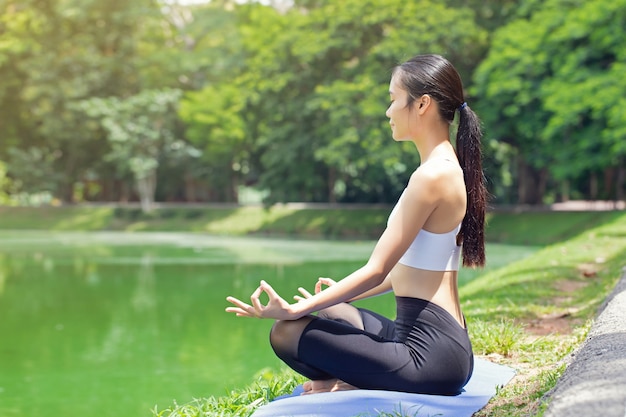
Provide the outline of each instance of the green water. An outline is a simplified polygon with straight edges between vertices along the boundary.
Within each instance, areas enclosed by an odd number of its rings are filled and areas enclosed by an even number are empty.
[[[371,242],[343,243],[224,238],[189,234],[165,234],[0,232],[0,416],[148,416],[156,404],[161,410],[176,401],[183,404],[197,397],[224,394],[227,389],[242,387],[252,382],[254,374],[265,367],[280,367],[266,340],[271,322],[234,317],[224,312],[227,294],[248,296],[263,277],[287,296],[295,293],[299,285],[312,284],[318,275],[341,276],[360,265],[372,249]]]
[[[252,383],[254,374],[266,367],[277,369],[281,366],[267,343],[270,321],[240,318],[224,313],[226,295],[246,297],[255,289],[260,279],[266,279],[286,298],[296,293],[297,286],[311,287],[318,276],[342,277],[364,263],[373,247],[373,242],[330,242],[232,238],[176,233],[86,233],[8,232],[0,232],[0,417],[23,416],[150,416],[153,408],[163,409],[176,402],[182,404],[198,397],[217,396]],[[366,306],[392,317],[394,308],[393,299],[387,295],[366,302]],[[502,263],[520,255],[520,248],[504,250],[497,258]],[[492,246],[495,253],[502,250]]]

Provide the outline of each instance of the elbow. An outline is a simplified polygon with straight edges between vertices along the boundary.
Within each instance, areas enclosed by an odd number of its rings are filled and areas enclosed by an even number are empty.
[[[391,268],[387,268],[384,264],[375,262],[368,262],[365,266],[367,273],[371,280],[370,283],[372,286],[376,286],[382,284],[389,272]]]

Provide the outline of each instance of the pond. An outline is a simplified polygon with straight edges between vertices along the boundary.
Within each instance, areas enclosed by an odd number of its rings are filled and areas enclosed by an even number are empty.
[[[218,237],[194,234],[1,232],[0,240],[0,416],[62,415],[68,417],[92,415],[107,416],[148,416],[156,404],[161,410],[176,401],[183,403],[200,396],[223,395],[227,390],[245,386],[253,381],[254,374],[266,367],[280,367],[266,340],[271,322],[238,318],[224,312],[228,294],[248,296],[261,279],[266,279],[285,295],[294,294],[299,285],[311,285],[319,274],[340,276],[361,265],[371,250],[372,242],[321,242]]]
[[[0,239],[0,415],[4,417],[19,416],[150,416],[153,408],[164,409],[175,402],[182,404],[199,397],[219,396],[252,383],[255,374],[265,368],[279,369],[281,365],[272,352],[267,340],[271,321],[240,318],[224,313],[226,295],[246,297],[256,288],[260,279],[266,279],[286,298],[295,295],[298,285],[311,288],[318,276],[342,277],[362,265],[373,248],[374,242],[340,242],[221,237],[187,233],[127,233],[109,232],[87,233],[15,232],[1,231]],[[391,317],[394,312],[393,298],[387,295],[363,302],[367,306]]]

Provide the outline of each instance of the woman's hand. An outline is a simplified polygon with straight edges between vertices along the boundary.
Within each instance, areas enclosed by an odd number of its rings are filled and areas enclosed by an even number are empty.
[[[278,295],[278,294],[266,281],[261,281],[260,285],[250,297],[252,306],[232,296],[227,297],[227,301],[235,305],[235,307],[227,307],[225,312],[234,313],[238,316],[243,317],[270,318],[280,320],[294,320],[300,317],[294,310],[292,305],[291,305]],[[266,293],[269,298],[267,305],[263,305],[260,300],[261,293]]]
[[[323,291],[322,286],[324,285],[328,287],[332,286],[336,283],[333,279],[324,277],[319,277],[315,285],[315,295]],[[295,295],[294,300],[301,301],[305,299],[310,298],[313,296],[310,292],[303,288],[299,286],[298,291],[304,296]]]

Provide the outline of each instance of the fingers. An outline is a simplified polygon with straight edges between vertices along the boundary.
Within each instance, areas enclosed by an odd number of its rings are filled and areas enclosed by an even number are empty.
[[[245,310],[250,307],[249,305],[234,297],[230,296],[226,298],[227,301],[233,304],[239,308],[243,310]],[[228,307],[228,309],[234,309],[234,307]]]
[[[234,313],[238,316],[253,317],[261,318],[266,307],[261,303],[260,298],[263,292],[267,293],[269,297],[268,304],[279,298],[279,297],[275,290],[265,281],[261,281],[259,287],[250,295],[251,305],[231,296],[227,297],[227,301],[235,305],[235,307],[227,307],[226,312]]]
[[[316,283],[315,288],[315,292],[316,294],[322,291],[322,286],[324,285],[328,287],[333,285],[336,283],[333,279],[325,277],[319,277],[317,282]]]
[[[325,277],[322,277],[318,278],[318,281],[327,286],[331,286],[335,284],[337,282],[333,280],[333,279]]]
[[[335,284],[336,282],[330,278],[319,277],[315,285],[315,294],[319,293],[323,290],[322,287],[323,285],[330,286]],[[310,298],[313,296],[310,292],[302,287],[299,287],[298,290],[302,295],[294,295],[294,300],[301,301],[305,299]]]
[[[262,304],[259,298],[261,295],[265,290],[263,286],[264,281],[261,281],[261,285],[257,288],[251,296],[251,300],[253,307],[255,311],[258,314],[259,318],[262,314],[264,306]]]
[[[279,297],[278,293],[276,292],[270,284],[263,280],[261,280],[259,288],[263,288],[261,289],[266,292],[271,299],[274,299]]]
[[[251,306],[234,297],[227,297],[227,301],[235,305],[235,307],[228,307],[224,310],[229,313],[234,313],[238,316],[245,317],[256,317],[256,313],[255,309]]]
[[[299,302],[312,297],[313,296],[310,292],[305,289],[299,286],[298,291],[304,296],[296,295],[293,297],[295,300]]]
[[[239,317],[255,317],[248,312],[239,308],[232,307],[228,307],[227,309],[226,307],[226,312],[230,313],[234,313]]]
[[[227,297],[227,300],[236,307],[229,307],[225,310],[240,316],[263,318],[271,318],[279,320],[293,320],[300,317],[296,315],[291,305],[278,295],[271,285],[264,281],[261,281],[259,287],[254,291],[250,297],[250,301],[251,305],[244,302],[234,297]],[[264,292],[269,298],[265,306],[261,301],[260,298]],[[304,290],[303,295],[311,297],[310,294]]]
[[[305,298],[298,296],[293,297],[296,299],[302,300],[300,299],[310,298],[313,296],[310,292],[302,287],[299,287],[298,290],[304,297]]]

